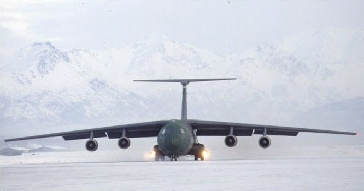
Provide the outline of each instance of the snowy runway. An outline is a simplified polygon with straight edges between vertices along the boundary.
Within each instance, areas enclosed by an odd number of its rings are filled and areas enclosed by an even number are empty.
[[[24,191],[29,190],[58,190],[62,191],[75,190],[158,190],[279,190],[364,190],[364,158],[320,158],[318,159],[285,159],[263,160],[238,160],[214,161],[140,162],[94,163],[67,163],[7,165],[1,166],[0,185],[0,191],[20,190]]]

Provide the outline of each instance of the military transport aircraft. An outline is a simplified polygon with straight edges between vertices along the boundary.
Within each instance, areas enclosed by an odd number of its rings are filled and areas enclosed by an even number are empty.
[[[5,142],[45,138],[60,136],[65,140],[70,140],[87,139],[85,146],[88,151],[96,151],[98,147],[98,142],[94,139],[106,137],[110,139],[118,139],[118,146],[122,149],[127,149],[131,143],[130,138],[157,137],[157,143],[159,144],[154,146],[153,151],[155,155],[155,160],[165,160],[166,155],[172,161],[176,161],[180,156],[189,155],[194,155],[196,160],[204,160],[206,156],[205,146],[197,142],[197,136],[225,136],[225,144],[229,147],[233,147],[237,145],[237,136],[251,136],[255,134],[261,135],[258,142],[263,149],[267,149],[271,145],[271,141],[268,135],[296,136],[300,132],[337,134],[354,135],[358,133],[315,129],[300,128],[253,124],[224,122],[195,120],[187,119],[187,85],[192,82],[227,80],[236,80],[236,78],[220,78],[218,79],[178,79],[156,80],[135,80],[133,81],[152,82],[178,82],[183,86],[181,119],[176,119],[138,123],[118,125],[107,127],[79,130],[57,133],[47,134],[10,139],[5,140]]]

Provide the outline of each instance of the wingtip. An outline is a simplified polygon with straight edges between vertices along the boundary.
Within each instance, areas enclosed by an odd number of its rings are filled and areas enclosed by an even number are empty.
[[[357,131],[356,136],[359,136],[359,133]]]

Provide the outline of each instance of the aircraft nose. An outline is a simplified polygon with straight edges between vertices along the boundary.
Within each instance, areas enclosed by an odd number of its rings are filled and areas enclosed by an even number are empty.
[[[159,143],[161,148],[163,152],[167,154],[168,153],[182,154],[183,153],[185,149],[184,148],[183,140],[182,140],[180,135],[171,135],[166,137],[165,137],[162,142]]]
[[[172,135],[168,141],[168,145],[169,144],[171,149],[178,149],[180,145],[180,137],[176,136],[177,135]]]

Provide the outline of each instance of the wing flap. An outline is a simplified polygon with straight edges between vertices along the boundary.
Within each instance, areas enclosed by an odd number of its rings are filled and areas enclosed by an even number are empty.
[[[296,135],[300,132],[296,131],[291,131],[285,130],[287,131],[282,130],[268,129],[267,130],[267,135],[276,135],[291,136],[298,136]],[[254,132],[254,134],[260,134],[262,135],[264,130],[262,129],[255,129]]]
[[[251,136],[253,133],[254,129],[240,125],[236,123],[218,122],[207,121],[189,120],[190,125],[193,129],[197,129],[197,136],[225,136],[230,134],[231,127],[232,129],[233,127],[233,134],[237,136]]]
[[[133,138],[150,137],[154,137],[158,135],[159,131],[157,128],[156,130],[152,130],[136,131],[126,131],[126,134],[128,138]],[[119,139],[122,135],[121,131],[107,131],[108,138],[111,139]]]
[[[230,128],[226,128],[226,127],[224,128],[202,128],[197,131],[197,136],[224,136],[229,135],[230,131]],[[253,132],[253,129],[234,129],[233,134],[237,136],[251,136]]]
[[[157,136],[160,130],[167,122],[168,121],[158,121],[154,122],[150,122],[138,124],[136,124],[132,126],[127,126],[123,125],[115,126],[112,127],[107,129],[106,132],[109,139],[117,139],[121,137],[122,135],[122,129],[125,129],[126,136],[129,138],[136,138],[149,137],[153,137]]]
[[[63,135],[62,136],[63,139],[67,141],[70,140],[88,139],[90,138],[91,132],[92,131],[87,131],[89,132],[72,133],[67,134]],[[106,137],[106,136],[105,132],[99,131],[94,131],[93,134],[93,138],[101,138]]]

